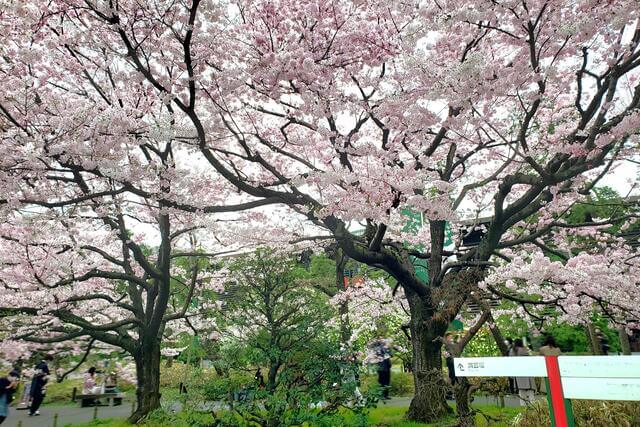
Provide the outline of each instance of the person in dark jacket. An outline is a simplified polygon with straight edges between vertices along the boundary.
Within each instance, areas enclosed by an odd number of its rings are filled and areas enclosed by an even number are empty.
[[[18,371],[14,369],[5,377],[0,377],[0,423],[1,425],[8,416],[8,408],[13,399],[13,394],[17,388],[20,375]]]
[[[30,392],[31,403],[29,409],[29,416],[39,415],[39,408],[45,396],[45,387],[47,383],[50,372],[47,362],[53,361],[53,357],[50,355],[46,355],[36,366],[31,385]]]
[[[390,399],[389,394],[391,375],[391,341],[380,336],[369,345],[370,348],[373,354],[373,359],[377,364],[378,382],[382,390],[384,400]]]

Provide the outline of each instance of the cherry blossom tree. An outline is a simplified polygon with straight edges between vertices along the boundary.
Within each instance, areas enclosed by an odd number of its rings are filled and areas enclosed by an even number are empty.
[[[441,336],[470,295],[486,277],[486,268],[521,247],[545,246],[545,239],[566,226],[563,216],[570,205],[583,201],[603,178],[613,173],[621,160],[635,157],[640,119],[640,86],[637,79],[640,62],[640,32],[636,0],[427,1],[243,0],[228,2],[141,2],[106,0],[61,0],[54,2],[7,3],[0,25],[11,41],[2,46],[2,126],[26,150],[47,145],[42,140],[67,140],[71,149],[52,153],[66,158],[80,147],[110,151],[124,139],[133,140],[150,131],[151,117],[163,116],[163,128],[207,177],[222,176],[201,193],[215,199],[228,184],[249,197],[241,203],[244,208],[281,202],[328,232],[350,258],[387,271],[402,285],[410,307],[415,389],[408,417],[425,421],[437,419],[448,410],[439,384]],[[473,217],[486,217],[486,229],[478,246],[445,248],[446,222],[453,228]],[[407,232],[407,211],[420,215],[426,224],[415,233]],[[158,199],[164,208],[189,208],[188,202],[161,195]],[[429,276],[416,273],[415,259],[427,260]],[[353,222],[364,223],[364,234],[354,233]],[[138,191],[137,179],[122,180]],[[30,142],[35,130],[44,138]],[[12,179],[13,186],[26,186],[23,181]],[[559,262],[549,268],[555,271],[565,266]]]
[[[242,247],[241,217],[229,218],[228,213],[265,205],[262,200],[246,202],[214,175],[197,169],[189,156],[191,133],[184,133],[172,107],[147,86],[130,80],[125,65],[102,37],[108,34],[86,25],[102,22],[102,16],[83,3],[22,3],[3,0],[0,15],[0,25],[6,38],[0,49],[0,125],[3,149],[0,159],[0,218],[0,249],[2,253],[0,303],[4,324],[13,326],[8,342],[23,341],[45,345],[71,342],[79,353],[84,344],[95,340],[126,350],[136,362],[138,408],[131,418],[135,421],[159,406],[159,377],[160,349],[163,338],[188,330],[199,330],[208,323],[199,315],[207,309],[206,304],[191,305],[194,298],[216,284],[205,260]],[[216,220],[205,215],[220,213]],[[223,231],[231,232],[226,241]],[[249,223],[256,215],[245,218]]]
[[[402,284],[411,307],[416,393],[409,412],[410,419],[433,420],[446,411],[441,392],[433,387],[439,376],[441,336],[495,257],[509,257],[501,252],[532,244],[538,246],[556,229],[567,226],[561,217],[569,205],[580,202],[623,159],[633,157],[640,120],[640,90],[636,80],[640,57],[637,7],[631,2],[438,2],[380,7],[376,2],[335,2],[322,6],[315,2],[242,2],[236,73],[242,71],[247,82],[225,98],[223,123],[236,141],[233,154],[224,153],[212,142],[201,143],[201,150],[214,169],[221,170],[220,159],[233,156],[236,164],[256,171],[249,181],[237,175],[230,180],[252,194],[266,198],[276,196],[332,233],[349,257],[387,270]],[[445,225],[475,216],[490,217],[479,246],[444,250]],[[421,213],[427,225],[414,237],[404,231],[406,209]],[[428,258],[429,277],[426,281],[417,276],[411,257]],[[363,237],[352,234],[348,221],[367,222]]]
[[[185,330],[199,330],[202,311],[209,308],[202,301],[196,308],[192,304],[193,298],[216,288],[217,282],[208,269],[208,259],[216,254],[203,251],[197,241],[194,230],[205,225],[191,221],[183,222],[172,213],[162,214],[148,201],[137,198],[127,200],[122,196],[108,200],[97,196],[87,203],[69,205],[62,209],[43,209],[42,204],[34,200],[31,206],[22,206],[4,217],[1,242],[2,262],[0,277],[3,287],[0,293],[4,313],[13,327],[11,339],[43,344],[75,342],[78,349],[84,348],[80,340],[89,338],[87,353],[95,340],[120,348],[130,354],[136,363],[138,409],[132,418],[136,419],[159,406],[159,378],[160,348],[162,340]],[[154,246],[154,239],[160,241],[159,246]]]

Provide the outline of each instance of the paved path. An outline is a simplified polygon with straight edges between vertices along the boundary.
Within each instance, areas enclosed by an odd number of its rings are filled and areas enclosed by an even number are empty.
[[[19,422],[22,422],[21,427],[53,427],[55,414],[58,414],[57,427],[63,427],[69,424],[76,424],[91,421],[94,415],[94,408],[81,408],[77,406],[45,406],[40,409],[41,415],[34,417],[29,417],[27,411],[23,410],[19,411],[14,408],[10,408],[10,416],[1,427],[19,427]],[[98,407],[97,418],[127,418],[130,414],[132,409],[131,402],[125,401],[122,406],[110,407]],[[408,407],[412,397],[396,397],[386,401],[381,401],[378,406],[404,407]],[[497,405],[497,398],[474,397],[474,404],[485,405]],[[519,401],[517,397],[509,396],[505,396],[505,406],[511,407],[515,407],[519,406]]]
[[[3,423],[2,427],[18,427],[20,422],[22,427],[53,427],[55,414],[58,414],[57,427],[63,427],[68,424],[76,424],[91,421],[94,415],[94,408],[81,408],[77,406],[47,406],[40,407],[41,416],[28,417],[28,411],[24,410],[19,411],[14,408],[10,408],[10,413],[8,419]],[[124,405],[113,407],[98,407],[97,418],[127,418],[131,413],[131,402],[124,402]]]

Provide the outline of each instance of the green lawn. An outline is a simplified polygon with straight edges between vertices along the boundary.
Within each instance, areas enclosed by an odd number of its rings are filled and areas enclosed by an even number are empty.
[[[397,427],[415,427],[438,426],[442,427],[455,425],[457,420],[454,413],[448,419],[436,424],[426,424],[407,421],[403,418],[408,408],[404,407],[379,407],[370,412],[368,418],[369,423],[374,426]],[[492,406],[473,405],[480,413],[476,414],[477,426],[508,426],[510,420],[520,412],[520,408],[500,408]]]

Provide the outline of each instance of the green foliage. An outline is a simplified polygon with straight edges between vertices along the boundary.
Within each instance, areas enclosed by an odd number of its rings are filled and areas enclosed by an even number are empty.
[[[500,351],[497,346],[494,338],[488,328],[482,328],[475,336],[465,347],[462,355],[465,357],[500,356]]]
[[[573,411],[577,427],[594,427],[629,426],[636,426],[640,425],[640,402],[602,401],[574,400],[572,403]],[[549,410],[548,405],[546,401],[539,401],[534,403],[522,413],[515,418],[513,425],[516,427],[537,427],[545,425],[550,425]]]
[[[505,396],[508,392],[508,378],[504,377],[470,377],[469,382],[476,388],[474,392],[481,395],[490,396]]]
[[[341,409],[346,405],[351,406],[350,412],[362,418],[365,410],[375,402],[374,396],[367,393],[361,402],[355,402],[355,375],[350,374],[357,366],[341,357],[338,346],[333,342],[309,340],[312,345],[307,346],[304,351],[293,354],[286,366],[278,375],[278,379],[273,390],[259,389],[254,381],[249,380],[248,385],[245,377],[230,378],[226,380],[219,379],[205,386],[208,394],[223,400],[234,409],[234,422],[220,425],[250,425],[254,422],[262,426],[287,426],[302,425],[325,426],[343,425],[345,414]],[[227,415],[222,414],[219,420],[222,423]],[[237,417],[241,417],[242,423],[237,422]]]
[[[164,388],[175,388],[181,383],[183,383],[190,387],[198,388],[203,386],[217,376],[215,372],[209,369],[204,369],[178,362],[174,362],[170,367],[165,366],[161,366],[160,386]]]
[[[224,377],[217,377],[206,382],[203,387],[203,395],[208,400],[228,400],[232,399],[232,394],[242,390],[246,390],[253,387],[254,383],[254,379],[253,376],[247,373],[233,372],[230,376]]]
[[[218,425],[215,421],[215,416],[209,412],[199,411],[189,408],[175,413],[166,411],[161,409],[150,413],[146,418],[144,422],[146,427],[158,427],[162,426],[183,427],[213,427],[214,425]]]
[[[559,324],[555,323],[547,327],[545,331],[549,334],[554,337],[559,348],[565,353],[571,352],[576,353],[590,353],[590,347],[584,327],[564,324]]]
[[[408,396],[412,396],[414,392],[414,379],[411,373],[391,371],[390,395],[394,397]],[[365,391],[372,390],[377,387],[378,383],[377,375],[368,375],[361,377],[361,389]]]
[[[309,422],[300,425],[306,427],[324,426],[329,427],[339,426],[346,427],[378,426],[383,427],[420,427],[437,426],[433,424],[426,424],[406,421],[405,416],[408,407],[403,406],[390,406],[384,405],[370,410],[365,416],[361,414],[355,414],[342,410],[334,417],[326,417],[317,424]],[[503,427],[511,425],[511,421],[520,412],[522,408],[498,408],[494,406],[474,405],[474,409],[478,412],[476,416],[476,425],[480,427],[490,426],[495,427]],[[202,414],[187,414],[183,415],[163,413],[158,411],[138,426],[145,427],[185,427],[184,420],[193,420],[197,422],[208,421],[204,417],[200,418]],[[250,427],[260,426],[254,421],[245,420],[233,411],[220,411],[215,413],[213,421],[207,426],[242,427]],[[132,425],[123,420],[104,419],[65,427],[131,427]],[[457,421],[453,415],[451,417],[438,423],[437,427],[454,426]],[[326,422],[333,422],[333,424],[326,424]],[[197,426],[202,424],[193,424]]]

